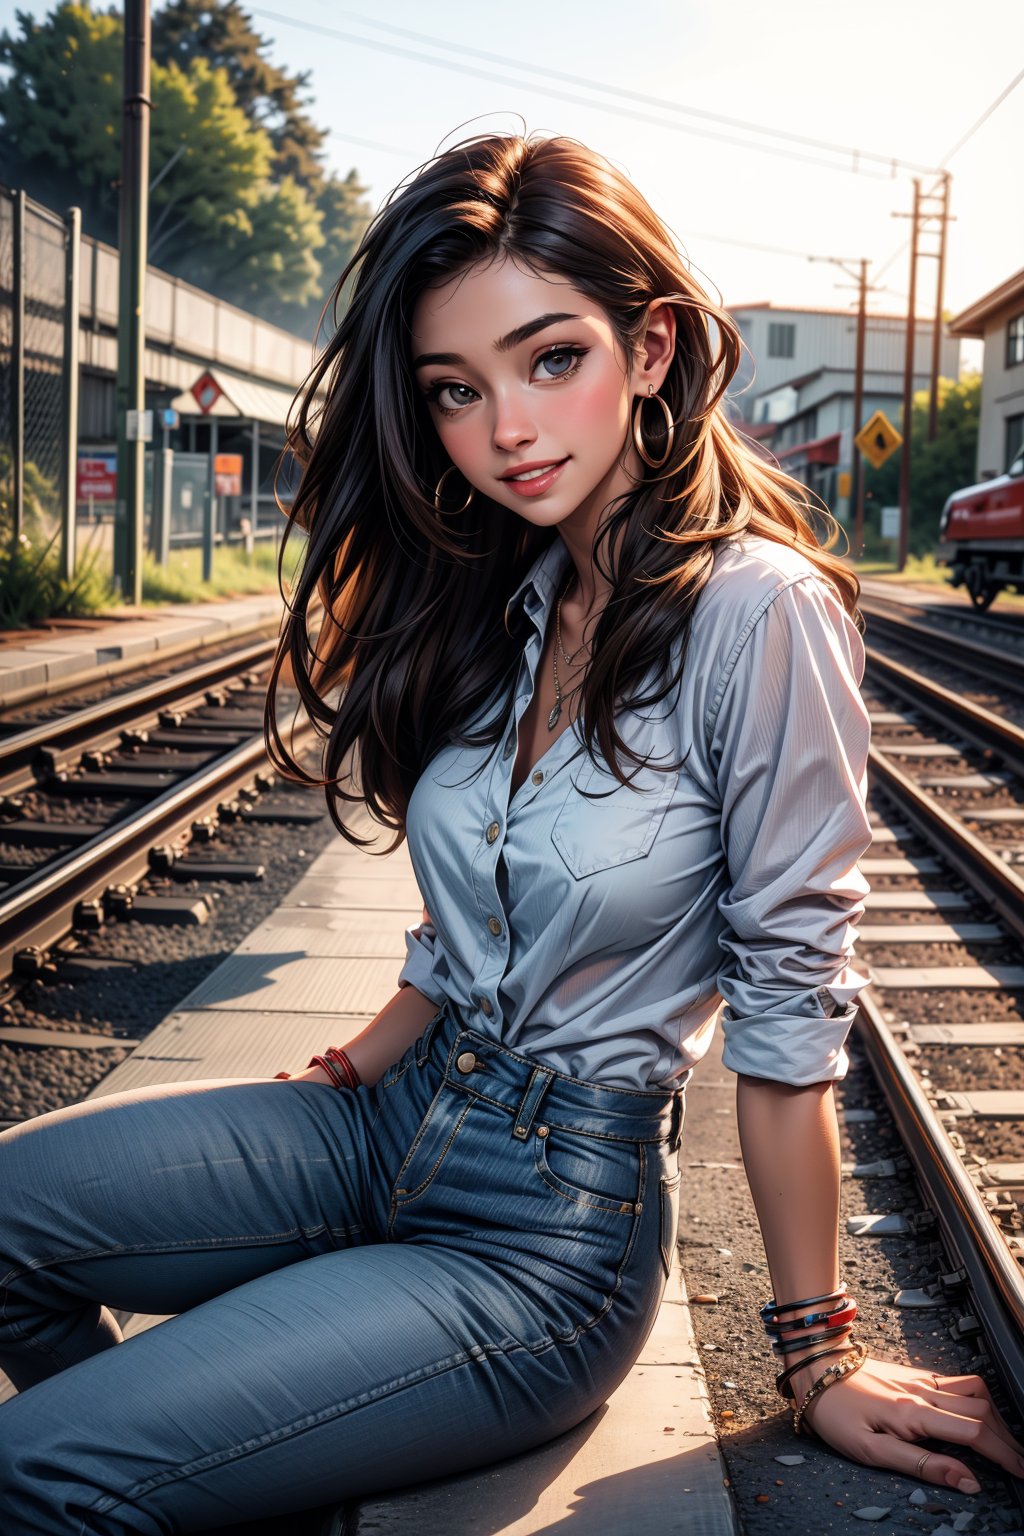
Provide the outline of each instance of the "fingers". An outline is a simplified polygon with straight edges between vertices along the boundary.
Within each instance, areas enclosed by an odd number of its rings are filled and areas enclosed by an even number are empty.
[[[985,1424],[1019,1457],[1024,1449],[1006,1424],[987,1391],[976,1396],[972,1394],[962,1395],[946,1391],[943,1387],[937,1390],[929,1388],[919,1388],[920,1395],[934,1407],[956,1414],[965,1419],[978,1420]]]
[[[960,1397],[953,1412],[930,1403],[914,1413],[915,1425],[914,1432],[921,1437],[933,1438],[970,1446],[1016,1477],[1024,1476],[1024,1458],[1016,1447],[1016,1442],[1007,1442],[995,1430],[988,1413],[981,1416],[972,1416],[966,1412],[966,1401]],[[921,1395],[927,1398],[932,1395],[926,1392]]]
[[[925,1451],[921,1446],[884,1432],[878,1432],[871,1438],[866,1459],[870,1464],[887,1468],[915,1480],[957,1489],[966,1494],[977,1493],[981,1486],[967,1465],[955,1457],[942,1453]]]

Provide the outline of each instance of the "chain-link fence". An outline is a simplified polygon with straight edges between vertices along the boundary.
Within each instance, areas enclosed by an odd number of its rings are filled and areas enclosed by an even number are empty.
[[[35,542],[56,540],[61,530],[63,501],[67,495],[69,414],[75,405],[64,362],[68,335],[65,299],[69,260],[77,259],[64,220],[22,195],[0,187],[0,509],[7,538],[26,532]]]

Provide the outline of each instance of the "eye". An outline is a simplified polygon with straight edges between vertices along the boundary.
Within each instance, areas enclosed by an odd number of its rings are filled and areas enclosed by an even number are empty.
[[[439,380],[434,382],[424,393],[424,397],[428,404],[433,404],[445,415],[452,416],[459,414],[466,404],[470,404],[471,400],[462,398],[459,404],[453,407],[443,404],[440,397],[445,391],[452,391],[451,398],[458,400],[460,395],[473,397],[477,393],[468,386]]]
[[[538,358],[536,366],[552,366],[553,371],[548,374],[548,378],[557,379],[567,377],[576,372],[582,359],[589,349],[581,347],[559,347],[551,349]]]

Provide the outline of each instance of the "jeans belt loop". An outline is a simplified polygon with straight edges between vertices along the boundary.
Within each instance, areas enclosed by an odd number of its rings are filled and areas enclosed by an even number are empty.
[[[526,1138],[540,1107],[541,1102],[554,1077],[554,1071],[537,1065],[533,1070],[513,1127],[513,1135],[518,1139],[522,1140]]]
[[[428,1059],[433,1041],[447,1014],[447,1005],[442,1005],[441,1009],[427,1025],[420,1039],[417,1055],[417,1066],[422,1067]]]
[[[684,1115],[684,1097],[682,1092],[677,1090],[674,1096],[672,1108],[672,1116],[670,1136],[670,1150],[675,1151],[681,1146]]]

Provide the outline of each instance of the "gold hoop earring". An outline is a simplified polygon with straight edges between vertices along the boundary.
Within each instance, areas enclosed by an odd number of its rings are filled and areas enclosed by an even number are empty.
[[[642,424],[642,415],[643,407],[646,402],[642,396],[639,400],[633,417],[633,436],[635,445],[642,460],[650,467],[656,469],[664,465],[671,454],[674,438],[675,426],[670,408],[662,396],[654,394],[653,385],[648,384],[648,400],[654,399],[664,412],[666,431],[666,442],[664,451],[660,458],[656,459],[650,456],[643,441]]]
[[[434,498],[435,510],[442,516],[456,516],[468,509],[475,494],[475,490],[471,485],[469,495],[463,505],[450,511],[445,511],[441,505],[441,497],[444,484],[448,477],[457,471],[457,467],[453,465],[443,473],[435,489]]]

